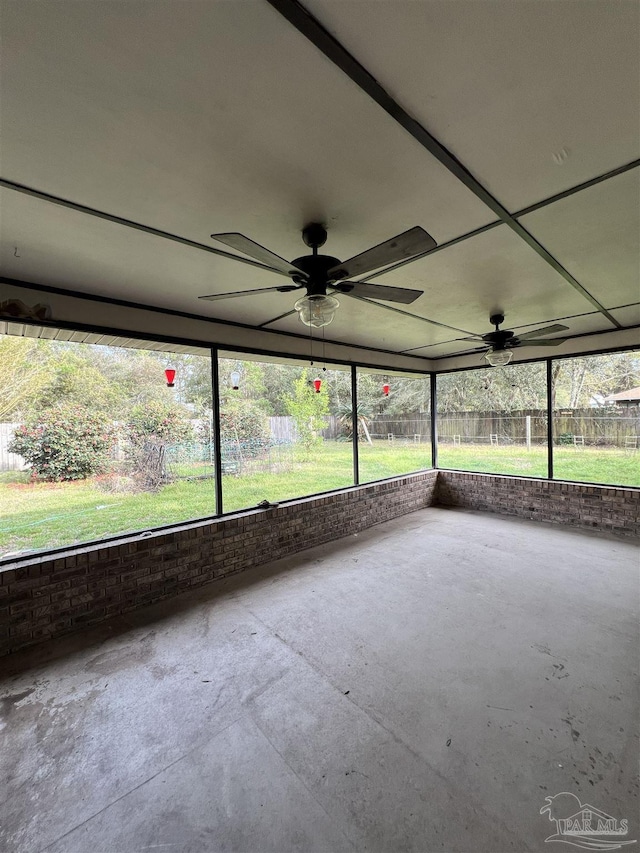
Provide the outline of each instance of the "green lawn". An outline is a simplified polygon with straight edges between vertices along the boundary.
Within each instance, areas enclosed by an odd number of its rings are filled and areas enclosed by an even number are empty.
[[[640,453],[630,453],[623,450],[586,447],[582,449],[561,446],[553,448],[554,478],[582,482],[635,486],[640,486]],[[492,447],[485,445],[440,445],[438,455],[438,467],[490,473],[499,473],[523,476],[547,477],[547,458],[546,447],[534,447],[529,451],[519,446]]]
[[[155,493],[121,493],[106,491],[93,481],[53,484],[31,484],[24,473],[0,473],[0,557],[29,550],[53,548],[213,515],[215,511],[215,487],[213,478],[182,479],[165,486]],[[353,485],[353,470],[350,443],[325,442],[306,456],[295,450],[280,451],[269,460],[270,470],[256,470],[261,464],[256,460],[246,460],[238,476],[231,474],[223,477],[224,512],[251,507],[263,500],[279,501]],[[556,448],[554,452],[555,474],[558,479],[640,486],[640,453],[630,454],[617,450]],[[443,446],[439,450],[439,467],[527,476],[546,476],[546,448],[490,447],[486,445]],[[391,445],[381,441],[371,446],[365,443],[359,446],[361,483],[431,467],[430,444]],[[203,465],[199,472],[210,472],[210,466]]]

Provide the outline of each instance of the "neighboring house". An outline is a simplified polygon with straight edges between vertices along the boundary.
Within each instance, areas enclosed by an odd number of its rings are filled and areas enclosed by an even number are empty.
[[[605,404],[628,407],[635,407],[640,405],[640,386],[628,390],[609,395],[605,398]]]

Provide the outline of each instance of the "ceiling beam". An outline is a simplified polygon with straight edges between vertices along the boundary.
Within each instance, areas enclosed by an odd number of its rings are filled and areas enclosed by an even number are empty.
[[[364,92],[384,110],[455,177],[486,205],[569,284],[588,301],[617,328],[623,328],[607,310],[473,175],[463,164],[399,104],[357,60],[297,0],[266,0],[272,6],[335,65],[339,68]]]
[[[519,218],[524,216],[577,193],[636,168],[640,167],[640,159],[636,159],[628,163],[613,169],[603,174],[562,191],[556,194],[531,205],[513,214],[514,217]]]
[[[512,214],[517,219],[598,184],[634,169],[640,167],[640,158],[628,163],[546,198]],[[433,254],[504,224],[501,220],[496,220],[441,244],[420,254],[398,262],[380,271],[362,278],[361,280],[377,278],[415,261]]]

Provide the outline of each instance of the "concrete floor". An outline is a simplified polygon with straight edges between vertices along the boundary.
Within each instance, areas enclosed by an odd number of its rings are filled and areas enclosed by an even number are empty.
[[[211,851],[460,851],[478,853],[545,850],[556,825],[539,812],[547,797],[565,791],[629,824],[628,840],[638,839],[638,700],[634,694],[637,657],[638,548],[629,542],[493,516],[430,508],[253,571],[148,610],[0,662],[1,753],[0,842],[1,853],[109,853]]]

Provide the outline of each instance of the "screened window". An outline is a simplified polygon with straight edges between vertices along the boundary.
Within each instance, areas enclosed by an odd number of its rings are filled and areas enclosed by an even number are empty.
[[[437,376],[438,437],[438,467],[490,473],[543,477],[548,475],[547,450],[546,369],[544,363],[534,363],[495,368],[482,368]]]
[[[212,395],[209,351],[182,353],[168,352],[158,344],[119,346],[5,336],[0,339],[0,358],[11,365],[11,392],[0,403],[0,558],[40,549],[51,549],[212,515],[216,512],[212,435]],[[168,387],[166,369],[175,371],[173,387]]]
[[[411,376],[388,373],[383,374],[357,369],[359,478],[362,483],[421,470],[432,467],[431,444],[430,395],[430,376]]]
[[[555,360],[552,366],[552,388],[554,443],[554,478],[606,484],[640,486],[640,351]]]
[[[345,414],[351,407],[350,369],[326,368],[281,361],[256,361],[226,353],[219,360],[219,378],[223,511],[228,512],[254,506],[263,501],[275,502],[354,485],[352,444],[349,440]]]

